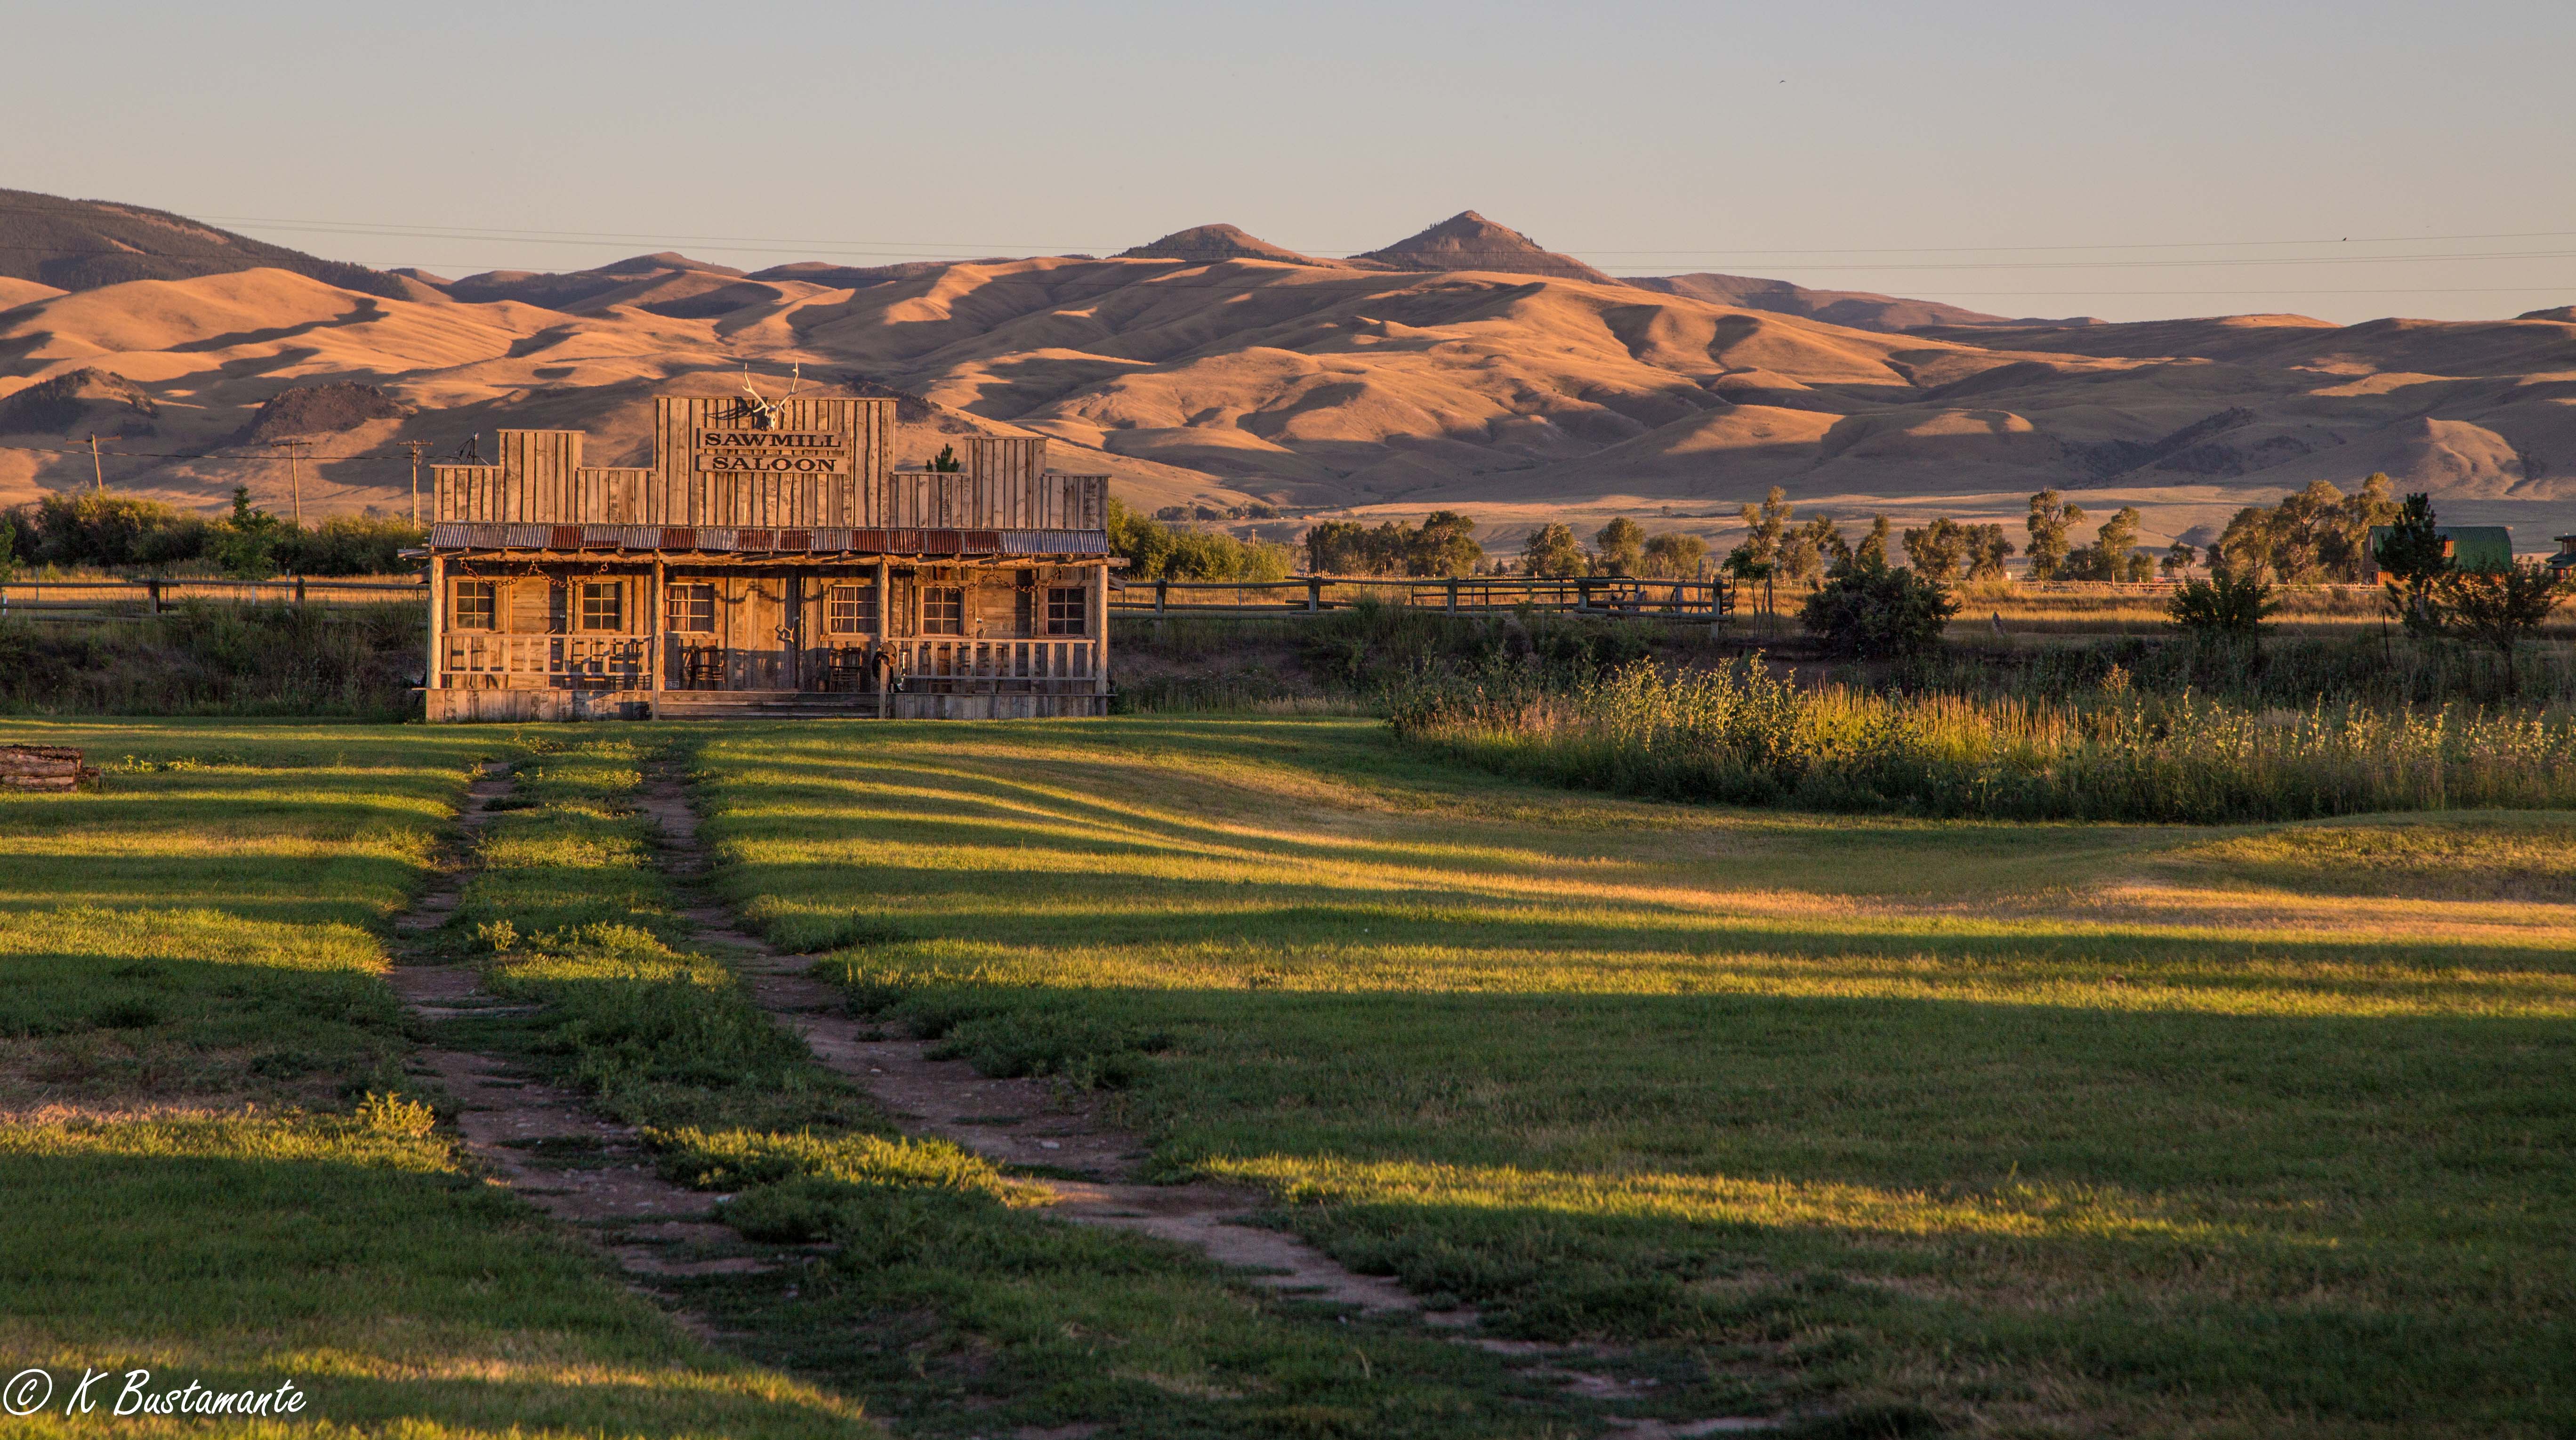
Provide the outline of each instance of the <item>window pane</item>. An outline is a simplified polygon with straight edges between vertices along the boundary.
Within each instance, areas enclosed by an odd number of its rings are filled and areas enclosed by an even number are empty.
[[[495,583],[488,581],[461,581],[456,584],[454,602],[451,612],[451,623],[454,628],[480,630],[495,629],[496,604]]]
[[[666,588],[667,628],[674,633],[700,634],[713,632],[715,611],[714,588],[711,584],[676,584]]]
[[[1078,635],[1086,633],[1087,592],[1082,586],[1067,587],[1049,587],[1047,608],[1047,633],[1051,635]]]
[[[874,585],[841,585],[828,588],[826,599],[826,633],[840,635],[866,635],[875,632],[877,617],[876,591]]]
[[[585,582],[581,583],[580,626],[583,630],[623,630],[622,608],[623,583],[613,582]]]
[[[963,590],[956,587],[928,587],[923,590],[923,633],[958,635],[963,633]]]

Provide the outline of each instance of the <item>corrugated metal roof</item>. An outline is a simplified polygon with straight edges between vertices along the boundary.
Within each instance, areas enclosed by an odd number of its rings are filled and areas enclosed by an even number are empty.
[[[775,528],[710,526],[566,525],[441,521],[431,525],[430,546],[434,551],[584,551],[790,555],[925,555],[1106,556],[1109,552],[1107,533],[1100,530],[980,530],[912,528]]]
[[[2453,568],[2464,570],[2508,568],[2515,562],[2510,528],[2505,526],[2435,525],[2436,534],[2450,541],[2449,555]],[[2365,552],[2365,578],[2375,577],[2378,570],[2376,559],[2379,549],[2392,527],[2375,525],[2369,529]]]

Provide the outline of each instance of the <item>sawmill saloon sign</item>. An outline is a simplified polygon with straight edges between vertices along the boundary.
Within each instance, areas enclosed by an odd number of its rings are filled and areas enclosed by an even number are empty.
[[[854,472],[851,436],[829,425],[828,411],[816,417],[821,423],[795,429],[783,428],[786,407],[801,382],[801,372],[785,396],[773,401],[763,399],[745,376],[745,399],[736,401],[729,426],[698,426],[691,431],[692,468],[697,472],[748,475],[780,475],[847,476]]]
[[[852,472],[847,435],[827,430],[783,431],[700,427],[692,433],[693,467],[696,471],[749,474],[847,475]]]

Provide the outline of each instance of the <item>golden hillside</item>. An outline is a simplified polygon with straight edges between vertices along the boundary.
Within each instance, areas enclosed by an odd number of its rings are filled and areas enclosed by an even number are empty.
[[[1291,506],[1470,510],[1504,538],[1536,519],[1638,510],[1709,530],[1769,484],[1841,513],[2018,515],[2023,494],[2046,485],[2084,492],[2087,507],[2140,504],[2159,539],[2318,477],[2348,485],[2374,469],[2435,493],[2455,518],[2517,522],[2536,538],[2576,517],[2576,326],[2563,311],[2480,324],[2390,320],[2343,328],[2290,315],[2115,324],[1953,324],[1907,331],[1858,328],[1564,271],[1565,259],[1472,214],[1424,233],[1448,237],[1438,268],[1404,269],[1404,243],[1351,263],[1292,254],[1226,227],[1201,227],[1117,258],[1047,257],[862,269],[802,264],[748,275],[663,253],[569,275],[392,276],[408,298],[355,292],[276,267],[63,292],[21,281],[1,295],[0,396],[78,369],[124,377],[155,402],[148,421],[106,399],[69,424],[0,438],[22,448],[122,433],[110,480],[121,488],[209,506],[246,480],[265,501],[284,499],[275,451],[234,444],[251,410],[288,387],[343,380],[375,384],[414,411],[315,439],[317,452],[349,455],[419,438],[441,456],[501,425],[579,426],[605,461],[640,452],[652,393],[736,389],[746,366],[773,393],[798,366],[808,387],[906,393],[907,461],[968,430],[1053,436],[1065,467],[1108,469],[1134,505],[1261,497]],[[307,510],[407,506],[406,464],[324,460],[306,479]],[[0,449],[0,505],[89,478],[87,453]]]

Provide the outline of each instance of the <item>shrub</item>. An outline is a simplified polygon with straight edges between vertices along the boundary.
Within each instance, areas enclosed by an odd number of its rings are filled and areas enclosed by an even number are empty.
[[[38,501],[33,514],[36,558],[51,564],[111,567],[144,564],[165,564],[196,558],[204,543],[207,523],[158,502],[97,491],[48,494]]]
[[[1129,510],[1114,499],[1109,502],[1108,527],[1112,552],[1127,559],[1129,579],[1222,580],[1264,581],[1285,578],[1290,568],[1290,551],[1284,546],[1242,540],[1220,533],[1171,528]]]
[[[2180,587],[2168,600],[2168,614],[2176,627],[2199,634],[2249,636],[2259,633],[2265,618],[2273,609],[2272,587],[2249,574],[2218,572],[2207,580],[2191,580]]]
[[[1835,568],[1826,582],[1810,595],[1801,613],[1801,623],[1833,653],[1866,659],[1917,654],[1937,647],[1948,620],[1957,612],[1958,604],[1944,589],[1906,568],[1856,561]]]
[[[2496,650],[2507,662],[2510,677],[2513,653],[2519,641],[2535,629],[2569,594],[2572,579],[2542,564],[2519,564],[2493,570],[2453,571],[2439,576],[2433,593],[2444,629]]]
[[[319,576],[341,576],[401,573],[411,567],[398,552],[425,544],[426,532],[406,521],[388,517],[342,516],[328,519],[312,529],[282,528],[273,553],[277,563],[288,572]]]

